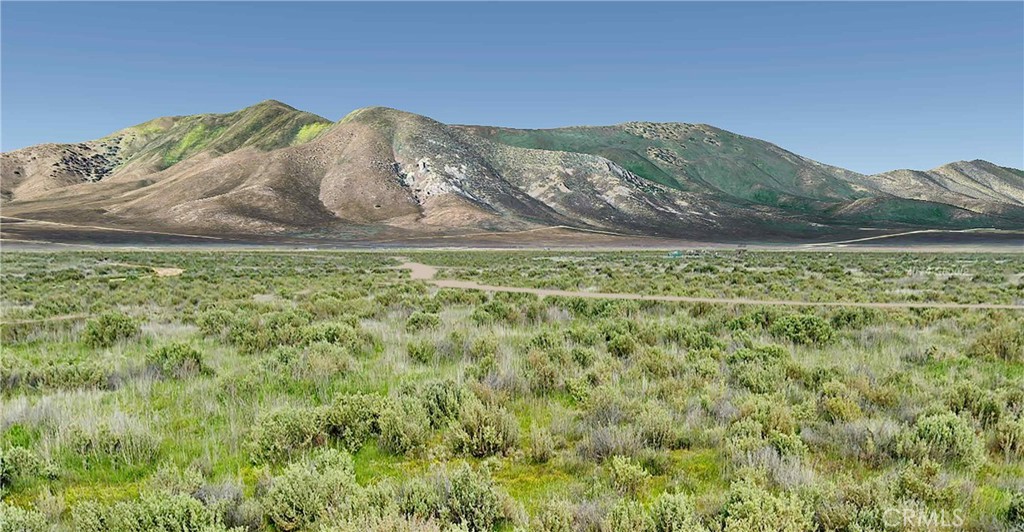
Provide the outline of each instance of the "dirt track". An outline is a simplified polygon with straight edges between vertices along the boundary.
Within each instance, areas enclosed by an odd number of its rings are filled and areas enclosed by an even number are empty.
[[[443,288],[469,289],[496,292],[530,293],[541,297],[550,296],[580,297],[587,298],[660,301],[742,305],[790,306],[801,307],[860,307],[886,309],[905,308],[971,309],[978,310],[1024,310],[1024,306],[1007,304],[970,304],[927,302],[815,302],[788,300],[759,300],[743,298],[718,298],[636,294],[630,293],[606,293],[485,285],[471,281],[435,279],[437,268],[429,265],[412,262],[404,262],[399,268],[410,270],[412,280],[422,280]]]
[[[181,275],[184,271],[183,269],[171,267],[159,267],[128,263],[107,263],[113,265],[131,267],[146,268],[152,270],[157,277],[169,277]]]
[[[8,321],[0,322],[0,325],[13,325],[33,323],[40,323],[57,321],[80,320],[86,319],[92,316],[91,314],[83,314],[78,314],[55,316],[45,318],[12,320]],[[158,267],[127,263],[108,263],[106,264],[120,266],[146,268],[152,270],[157,277],[169,277],[181,275],[184,271],[183,269],[170,267]]]

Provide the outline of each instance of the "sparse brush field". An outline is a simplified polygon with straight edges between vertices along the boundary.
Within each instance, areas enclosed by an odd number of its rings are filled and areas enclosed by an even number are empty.
[[[236,251],[111,252],[3,253],[0,433],[0,529],[99,531],[333,530],[752,531],[932,529],[940,521],[981,531],[1024,526],[1024,310],[814,308],[625,301],[442,289],[410,278],[393,253]],[[693,252],[670,258],[663,252],[430,252],[401,252],[407,259],[440,267],[438,277],[499,285],[590,291],[824,301],[895,301],[1020,304],[1024,299],[1024,254],[944,254]]]

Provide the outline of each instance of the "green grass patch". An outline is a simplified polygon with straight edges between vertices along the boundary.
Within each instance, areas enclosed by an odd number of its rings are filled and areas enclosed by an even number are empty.
[[[291,144],[296,145],[302,144],[310,141],[316,138],[332,125],[332,124],[324,122],[325,123],[312,123],[301,126],[295,135],[294,139]]]

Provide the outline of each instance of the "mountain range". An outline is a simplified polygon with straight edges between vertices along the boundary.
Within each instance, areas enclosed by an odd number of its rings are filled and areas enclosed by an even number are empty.
[[[395,235],[451,235],[524,231],[556,226],[586,232],[708,240],[806,238],[875,229],[964,228],[1024,229],[1024,171],[979,160],[954,162],[928,171],[899,170],[869,176],[813,161],[775,145],[703,124],[632,122],[609,126],[586,126],[536,130],[445,124],[420,115],[383,107],[361,108],[334,122],[271,100],[231,113],[157,118],[92,141],[69,144],[43,144],[0,155],[0,197],[5,218],[201,235],[301,235],[308,238],[373,240]]]

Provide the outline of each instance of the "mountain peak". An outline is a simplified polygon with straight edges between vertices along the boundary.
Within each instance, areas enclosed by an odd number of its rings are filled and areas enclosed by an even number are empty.
[[[839,227],[1019,227],[1024,224],[1024,173],[979,160],[953,162],[928,172],[896,171],[871,177],[820,164],[764,141],[739,135],[705,124],[638,121],[606,126],[528,130],[483,126],[450,126],[418,114],[384,106],[366,106],[350,112],[334,127],[331,121],[270,98],[235,112],[159,118],[91,142],[31,147],[3,155],[0,196],[7,212],[32,218],[61,215],[58,221],[100,216],[95,221],[193,232],[330,231],[348,224],[377,224],[409,231],[516,230],[547,225],[636,234],[704,236],[716,235],[815,234]]]
[[[291,111],[299,111],[295,108],[278,100],[272,99],[267,99],[250,106],[244,109],[265,109],[280,108]]]
[[[387,117],[392,118],[400,117],[409,118],[414,117],[427,118],[420,115],[399,109],[385,106],[366,106],[355,109],[345,116],[340,122],[344,122],[358,119],[362,120]]]

